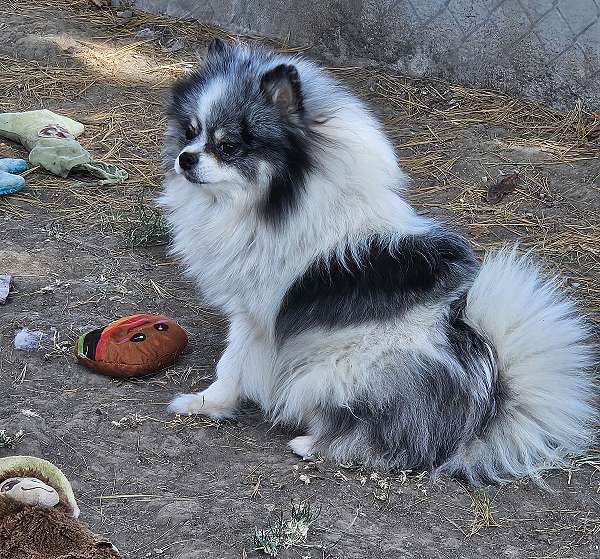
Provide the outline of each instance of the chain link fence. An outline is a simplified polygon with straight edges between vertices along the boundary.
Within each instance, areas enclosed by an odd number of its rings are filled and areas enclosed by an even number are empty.
[[[600,0],[251,0],[135,0],[139,8],[214,23],[234,31],[249,32],[286,39],[293,45],[312,45],[319,53],[337,62],[348,63],[365,61],[383,64],[415,76],[428,76],[476,86],[491,87],[540,100],[561,108],[570,108],[580,99],[589,107],[597,110],[600,105]]]

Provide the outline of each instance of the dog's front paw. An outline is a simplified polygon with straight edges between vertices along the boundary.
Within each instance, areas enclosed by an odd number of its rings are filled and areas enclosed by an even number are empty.
[[[208,416],[214,419],[225,419],[234,417],[236,410],[230,402],[224,402],[216,400],[209,395],[205,394],[206,391],[193,394],[181,394],[171,401],[167,409],[169,413],[184,415],[192,415],[199,414]]]

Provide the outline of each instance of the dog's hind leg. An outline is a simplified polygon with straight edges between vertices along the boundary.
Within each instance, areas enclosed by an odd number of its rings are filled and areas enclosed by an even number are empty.
[[[295,438],[288,442],[288,446],[294,453],[302,458],[302,459],[307,460],[314,456],[313,450],[314,442],[314,438],[310,435],[306,435],[302,436],[299,436]]]

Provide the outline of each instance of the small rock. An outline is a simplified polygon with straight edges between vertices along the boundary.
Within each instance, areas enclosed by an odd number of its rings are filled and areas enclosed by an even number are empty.
[[[0,305],[5,303],[10,291],[11,281],[12,279],[10,275],[6,274],[7,275],[0,275]]]
[[[14,339],[14,346],[17,350],[30,351],[39,349],[42,340],[45,335],[42,331],[33,331],[23,327],[16,335]]]

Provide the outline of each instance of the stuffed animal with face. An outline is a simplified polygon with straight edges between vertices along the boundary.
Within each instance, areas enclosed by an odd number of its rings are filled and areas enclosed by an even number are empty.
[[[56,466],[45,460],[28,456],[14,456],[0,459],[0,559],[123,559],[117,549],[109,541],[94,534],[82,523],[78,520],[79,510],[70,484],[65,476]]]
[[[104,327],[89,332],[78,339],[76,350],[79,362],[96,372],[115,377],[129,377],[145,375],[173,363],[186,346],[188,339],[184,330],[174,321],[161,315],[145,314],[138,314],[122,318]]]

